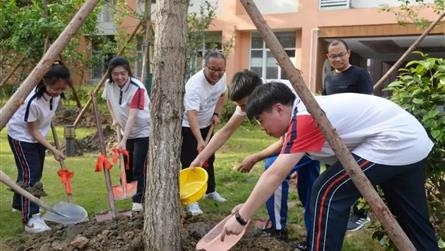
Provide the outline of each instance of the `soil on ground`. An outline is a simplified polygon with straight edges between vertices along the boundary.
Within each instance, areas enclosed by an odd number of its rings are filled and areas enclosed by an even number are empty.
[[[31,250],[48,251],[103,250],[112,251],[143,250],[143,241],[142,237],[143,225],[143,216],[141,212],[130,218],[124,217],[119,217],[113,220],[99,222],[92,220],[89,222],[64,227],[60,225],[51,225],[53,230],[39,234],[22,234],[7,244],[14,250],[23,251]],[[289,243],[258,233],[251,224],[244,236],[231,250],[235,251],[256,250],[278,250],[282,251],[291,250]],[[183,227],[181,231],[182,243],[182,250],[187,251],[195,250],[196,243],[218,222],[209,222],[198,216],[199,217],[190,217],[184,220]]]

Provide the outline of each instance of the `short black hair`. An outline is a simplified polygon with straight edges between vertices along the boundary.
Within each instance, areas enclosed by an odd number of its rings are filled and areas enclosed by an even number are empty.
[[[220,52],[216,50],[211,50],[213,51],[208,52],[205,57],[205,63],[206,67],[210,58],[222,58],[226,64],[226,59],[224,55]]]
[[[229,97],[231,101],[238,101],[250,95],[256,87],[262,84],[262,80],[257,73],[254,72],[246,69],[242,71],[235,73],[235,74],[232,79],[231,85],[229,88]]]
[[[348,52],[350,50],[349,47],[346,42],[342,39],[336,39],[332,41],[331,41],[328,46],[328,48],[332,46],[337,46],[335,45],[343,44]]]
[[[125,58],[120,56],[114,56],[110,61],[108,65],[107,75],[108,75],[109,82],[112,83],[113,81],[112,76],[111,72],[112,74],[113,69],[119,66],[122,66],[127,72],[128,70],[129,77],[133,77],[131,70],[129,61]]]
[[[280,103],[284,105],[291,106],[295,100],[296,96],[291,90],[291,89],[284,84],[279,82],[272,82],[264,84],[257,87],[256,88],[249,97],[248,102],[246,108],[246,112],[249,119],[256,118],[262,113],[266,111],[270,111],[273,105],[277,103]]]

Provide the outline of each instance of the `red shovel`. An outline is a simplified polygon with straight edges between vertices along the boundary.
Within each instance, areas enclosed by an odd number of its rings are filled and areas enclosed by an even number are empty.
[[[61,180],[61,183],[64,184],[66,195],[67,193],[67,202],[70,203],[72,202],[72,197],[71,178],[73,177],[74,173],[68,169],[66,167],[63,160],[59,160],[60,168],[57,173]],[[61,148],[56,130],[52,122],[51,124],[51,128],[54,140],[54,143],[58,151],[59,150],[60,152]]]
[[[113,195],[115,200],[121,200],[129,198],[136,194],[137,190],[137,181],[133,181],[129,183],[127,183],[126,173],[126,169],[128,169],[129,157],[128,151],[119,149],[113,149],[113,161],[115,165],[118,161],[119,162],[121,181],[121,185],[114,185],[112,188]],[[117,128],[117,134],[118,144],[121,140],[120,128]],[[124,162],[123,157],[127,157],[127,163],[125,166]]]
[[[200,239],[196,246],[196,250],[217,251],[227,251],[232,247],[241,239],[245,232],[250,222],[246,224],[240,234],[236,235],[226,235],[223,242],[221,239],[221,235],[224,229],[225,223],[234,215],[229,215],[212,228],[207,234]]]

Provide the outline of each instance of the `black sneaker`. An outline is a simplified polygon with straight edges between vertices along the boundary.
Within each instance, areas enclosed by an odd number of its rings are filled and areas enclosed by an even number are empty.
[[[359,216],[355,214],[354,214],[352,215],[351,215],[348,221],[347,227],[347,231],[351,231],[351,232],[360,230],[366,224],[370,222],[370,218],[368,216],[362,217]]]
[[[285,229],[279,230],[272,227],[269,228],[261,229],[261,233],[267,236],[273,237],[278,239],[282,241],[287,241],[288,239],[288,234],[287,229]]]
[[[306,241],[303,241],[299,242],[295,242],[291,244],[290,245],[291,248],[296,251],[307,251],[308,249],[308,245]]]

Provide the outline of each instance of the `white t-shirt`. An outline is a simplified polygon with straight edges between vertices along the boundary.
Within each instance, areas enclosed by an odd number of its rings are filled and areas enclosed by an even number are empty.
[[[203,128],[207,127],[211,124],[211,120],[217,103],[221,95],[225,93],[227,88],[226,83],[226,74],[216,83],[214,85],[210,85],[205,77],[203,69],[192,76],[187,82],[185,86],[185,90],[184,103],[185,110],[182,125],[184,127],[190,127],[188,119],[187,112],[192,110],[197,111],[198,122],[199,128]]]
[[[60,96],[56,97],[52,97],[45,93],[38,99],[36,95],[36,87],[27,97],[23,103],[14,114],[8,123],[7,132],[9,136],[16,140],[32,143],[37,143],[38,141],[29,133],[27,122],[36,122],[38,126],[38,129],[43,136],[47,137],[52,120],[60,100]]]
[[[276,82],[282,83],[284,84],[291,89],[294,94],[298,96],[295,91],[289,80],[281,79],[272,80],[264,81],[264,78],[263,80],[263,84],[273,82],[271,81]],[[234,114],[240,116],[246,116],[246,112],[244,110],[243,112],[240,106],[239,108],[238,104],[235,109]]]
[[[370,161],[378,164],[398,166],[412,164],[427,157],[433,146],[424,128],[416,118],[394,103],[386,99],[370,95],[350,93],[344,93],[325,96],[316,96],[316,99],[345,145],[353,153]],[[313,158],[332,164],[337,160],[333,151],[318,127],[317,123],[308,112],[303,103],[297,98],[293,110],[294,114],[290,122],[289,130],[286,134],[284,145],[281,153],[307,152]]]
[[[129,78],[129,80],[121,89],[117,84],[107,81],[103,92],[102,97],[110,102],[112,107],[113,113],[120,127],[124,130],[128,119],[130,108],[138,110],[132,129],[130,131],[128,138],[132,139],[145,137],[149,137],[151,121],[149,108],[150,100],[144,85],[138,80],[134,78]]]

